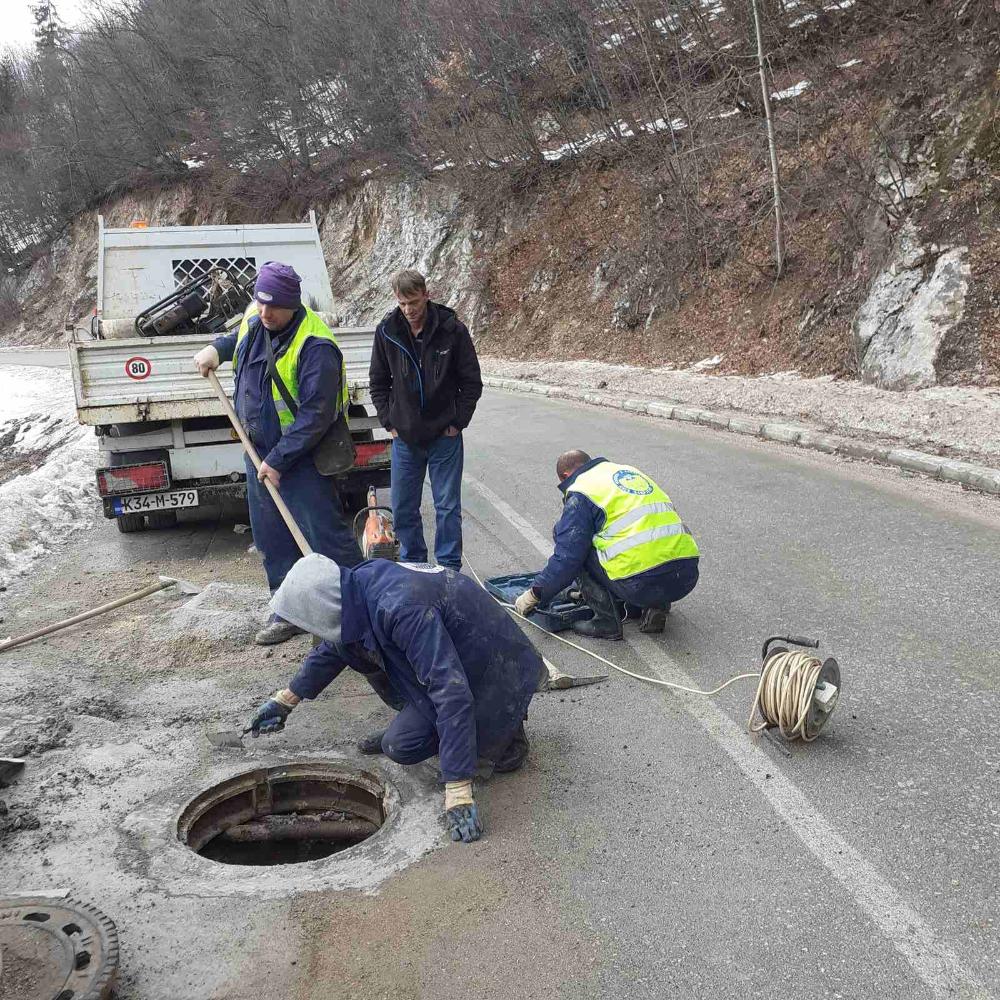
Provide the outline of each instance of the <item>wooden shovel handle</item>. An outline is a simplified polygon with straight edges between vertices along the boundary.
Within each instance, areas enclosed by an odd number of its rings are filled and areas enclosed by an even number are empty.
[[[259,471],[262,463],[260,458],[244,429],[214,370],[209,370],[208,377],[210,382],[224,408],[231,423],[242,443],[255,468]],[[269,480],[265,479],[264,484],[290,532],[300,549],[303,555],[309,555],[313,551],[276,488]]]
[[[174,585],[174,580],[158,582],[129,595],[112,601],[86,611],[72,617],[19,636],[12,638],[0,643],[0,653],[37,638],[44,636],[149,596]]]

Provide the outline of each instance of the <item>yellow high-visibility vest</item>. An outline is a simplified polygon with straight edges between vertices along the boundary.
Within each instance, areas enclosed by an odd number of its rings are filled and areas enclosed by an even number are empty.
[[[275,366],[295,404],[299,403],[297,372],[299,355],[306,342],[312,337],[331,341],[340,350],[339,345],[333,333],[315,312],[305,306],[305,316],[299,324],[285,352],[275,360]],[[294,422],[294,416],[285,403],[276,385],[272,384],[272,395],[279,419],[282,432]],[[238,331],[236,349],[233,359],[234,375],[236,370],[239,344],[248,335],[250,322],[257,314],[256,304],[252,302],[245,312]],[[341,350],[341,384],[337,402],[339,414],[346,414],[349,402],[346,366]],[[265,328],[264,335],[270,335]]]
[[[605,461],[580,474],[567,489],[567,493],[577,492],[587,497],[605,513],[604,527],[593,537],[593,544],[603,568],[611,580],[628,578],[678,559],[699,556],[697,544],[681,520],[667,494],[650,479],[634,468]]]

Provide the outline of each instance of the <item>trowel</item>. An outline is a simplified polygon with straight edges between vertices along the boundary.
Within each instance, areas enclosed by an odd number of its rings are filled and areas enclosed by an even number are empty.
[[[96,607],[72,617],[13,638],[9,638],[0,643],[0,652],[4,651],[95,617],[107,612],[152,595],[160,591],[176,586],[182,595],[195,595],[201,592],[201,588],[187,581],[160,575],[159,581],[131,594]]]
[[[563,690],[596,683],[609,679],[607,674],[589,676],[585,675],[569,675],[562,671],[546,657],[541,657],[546,668],[547,674],[538,688],[539,691],[552,690]]]
[[[236,730],[208,732],[205,733],[206,739],[214,746],[218,748],[236,748],[243,749],[243,738],[252,731],[252,727],[248,727],[241,732]]]

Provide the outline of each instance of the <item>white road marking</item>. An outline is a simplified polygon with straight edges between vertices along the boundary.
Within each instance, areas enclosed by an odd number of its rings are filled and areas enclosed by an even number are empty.
[[[947,1000],[963,997],[972,1000],[988,1000],[992,997],[951,947],[889,883],[870,862],[849,844],[829,823],[791,779],[784,775],[755,741],[712,700],[678,694],[680,704],[733,761],[812,854],[839,881],[938,999]],[[553,552],[553,545],[512,507],[485,484],[467,474],[462,479],[517,530],[546,559]],[[658,644],[640,633],[627,641],[649,670],[664,680],[689,686],[697,684]]]

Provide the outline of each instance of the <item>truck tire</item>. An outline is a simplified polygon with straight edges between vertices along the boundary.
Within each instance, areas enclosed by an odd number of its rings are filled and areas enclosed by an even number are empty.
[[[176,511],[158,511],[146,515],[148,519],[148,525],[150,529],[166,529],[173,528],[177,526],[178,519]]]
[[[132,533],[142,531],[146,529],[145,515],[141,514],[125,514],[116,518],[116,522],[118,529],[121,533]]]

